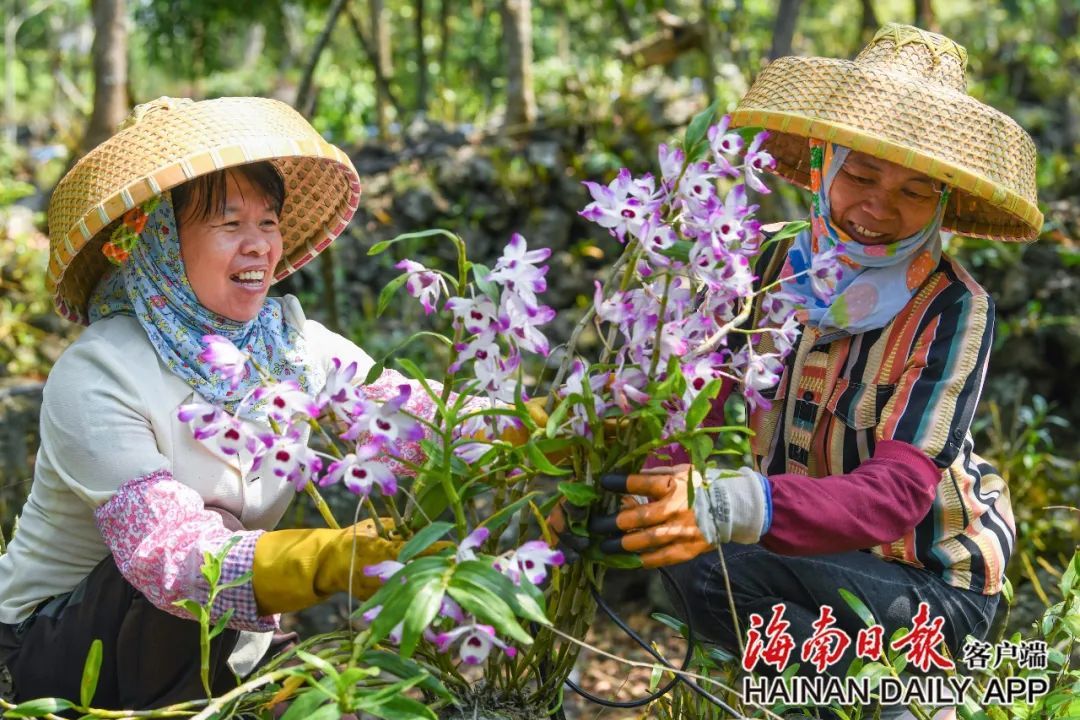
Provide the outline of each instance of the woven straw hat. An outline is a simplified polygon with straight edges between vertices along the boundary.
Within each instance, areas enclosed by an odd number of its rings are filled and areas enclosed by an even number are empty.
[[[887,24],[853,61],[813,57],[781,57],[765,67],[732,115],[732,126],[768,128],[772,133],[764,146],[777,160],[776,175],[808,188],[810,179],[809,137],[826,140],[915,170],[954,187],[942,227],[958,233],[1004,240],[1029,240],[1037,237],[1044,219],[1037,206],[1035,170],[1037,154],[1032,140],[1014,120],[966,94],[967,51],[949,38],[906,25]]]
[[[223,98],[198,102],[164,97],[136,107],[119,131],[80,160],[56,187],[49,208],[50,257],[47,280],[57,311],[66,318],[85,325],[87,298],[110,263],[100,250],[119,217],[148,199],[196,177],[230,167],[263,160],[273,162],[283,178],[286,193],[280,220],[285,249],[273,277],[278,281],[307,263],[344,230],[359,204],[360,180],[348,156],[324,140],[302,116],[283,102],[261,98]]]

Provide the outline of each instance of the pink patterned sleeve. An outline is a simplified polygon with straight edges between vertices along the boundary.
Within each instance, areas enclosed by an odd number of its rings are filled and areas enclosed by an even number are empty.
[[[384,402],[398,396],[400,385],[409,385],[411,395],[401,409],[417,417],[430,421],[435,417],[437,408],[434,402],[419,381],[410,380],[395,370],[387,369],[372,383],[360,386],[359,389],[366,399],[379,402]],[[414,464],[421,464],[426,459],[418,441],[397,441],[393,447],[394,455]],[[482,397],[471,397],[464,405],[463,414],[492,406],[490,400]],[[388,466],[396,475],[411,475],[412,471],[400,463],[390,460]],[[439,383],[431,381],[428,386],[435,392],[441,392],[443,386]],[[424,439],[430,439],[430,428],[425,427]],[[456,401],[457,394],[451,393],[450,402]]]
[[[122,575],[156,607],[177,616],[191,619],[191,614],[172,603],[186,598],[205,603],[209,588],[201,573],[205,552],[217,553],[232,538],[240,536],[224,558],[220,584],[225,584],[250,572],[253,566],[255,543],[263,531],[231,531],[226,528],[221,515],[206,508],[201,497],[192,489],[174,480],[169,471],[163,470],[124,482],[112,498],[95,510],[96,523]],[[211,620],[215,621],[231,608],[235,610],[227,626],[237,630],[269,631],[277,628],[277,616],[259,616],[250,580],[220,593],[211,609]]]

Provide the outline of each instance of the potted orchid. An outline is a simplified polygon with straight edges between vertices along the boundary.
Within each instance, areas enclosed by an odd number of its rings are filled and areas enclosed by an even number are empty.
[[[420,331],[405,342],[430,341],[444,346],[445,374],[437,383],[410,360],[387,358],[366,369],[339,359],[320,393],[311,397],[294,383],[267,384],[241,402],[266,406],[272,431],[253,434],[234,414],[202,405],[180,410],[198,438],[229,452],[244,447],[265,469],[311,495],[328,523],[335,523],[316,488],[340,483],[358,497],[357,517],[371,517],[379,530],[405,541],[398,559],[365,568],[384,585],[355,611],[356,623],[329,652],[305,654],[299,675],[315,686],[303,704],[310,710],[336,699],[311,672],[350,678],[355,687],[374,676],[363,667],[391,670],[385,658],[397,657],[395,693],[408,688],[445,714],[510,717],[541,716],[555,711],[595,609],[588,588],[600,586],[607,565],[634,566],[636,557],[606,557],[590,547],[569,563],[545,519],[556,503],[610,510],[615,500],[600,489],[599,478],[609,472],[636,472],[649,455],[663,456],[677,443],[701,471],[729,449],[731,438],[745,427],[706,427],[702,424],[725,379],[740,383],[751,406],[768,404],[760,391],[775,384],[797,328],[790,300],[768,288],[754,290],[752,264],[764,241],[750,193],[768,193],[758,174],[774,162],[762,148],[766,133],[729,132],[726,117],[715,124],[712,108],[694,119],[680,148],[659,146],[659,174],[634,177],[625,169],[609,184],[586,183],[594,200],[580,213],[615,236],[625,248],[571,336],[546,394],[525,386],[524,364],[536,359],[554,364],[543,328],[556,313],[542,303],[549,250],[533,247],[515,233],[492,269],[469,261],[461,238],[442,230],[415,233],[374,245],[369,254],[379,254],[399,240],[434,237],[454,243],[459,255],[454,274],[406,260],[396,266],[403,271],[379,295],[380,312],[403,286],[428,312],[452,315],[453,337]],[[203,359],[224,376],[238,377],[252,366],[245,355],[219,338],[209,337]],[[357,390],[381,376],[392,361],[404,381],[377,401]],[[587,359],[577,354],[578,339],[593,324],[603,342],[598,357]],[[729,343],[733,337],[772,334],[775,352],[757,355],[754,342]],[[765,292],[766,327],[746,327],[755,296]],[[341,710],[355,708],[346,688],[337,699]],[[584,535],[581,519],[570,524],[569,532]],[[802,229],[789,224],[782,236]],[[409,442],[422,452],[403,452]]]

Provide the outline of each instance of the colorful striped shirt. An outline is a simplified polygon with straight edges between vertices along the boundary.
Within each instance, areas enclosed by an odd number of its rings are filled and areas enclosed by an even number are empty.
[[[899,537],[870,548],[877,555],[937,572],[951,585],[987,594],[999,592],[1016,536],[1007,486],[995,469],[974,453],[970,427],[983,385],[992,340],[994,312],[991,298],[955,260],[945,257],[902,311],[885,327],[855,336],[805,327],[773,392],[772,407],[752,413],[749,423],[756,433],[750,444],[757,470],[770,477],[804,476],[808,479],[850,474],[875,455],[875,449],[895,455],[894,441],[922,450],[941,473],[930,509],[918,523]],[[790,240],[768,250],[759,261],[756,272],[765,284],[778,277]],[[754,346],[757,352],[773,352],[772,334],[763,334]],[[757,327],[763,315],[758,307],[753,321]]]

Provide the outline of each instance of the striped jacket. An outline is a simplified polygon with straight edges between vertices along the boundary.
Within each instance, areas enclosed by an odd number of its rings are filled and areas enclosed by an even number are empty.
[[[873,455],[876,442],[899,440],[922,450],[941,471],[931,509],[913,530],[891,543],[870,548],[876,555],[935,571],[951,585],[991,595],[1001,590],[1005,568],[1016,538],[1008,488],[995,469],[974,453],[970,427],[983,385],[993,334],[994,308],[990,297],[957,262],[945,256],[905,308],[884,328],[852,336],[842,332],[822,333],[818,328],[804,328],[772,396],[772,407],[751,413],[750,424],[755,433],[750,443],[756,466],[764,475],[789,474],[812,478],[849,473]],[[757,272],[764,286],[777,278],[789,245],[790,240],[769,248],[758,261]],[[771,335],[766,333],[754,345],[758,352],[774,351]],[[763,313],[756,307],[753,322],[758,327]]]

